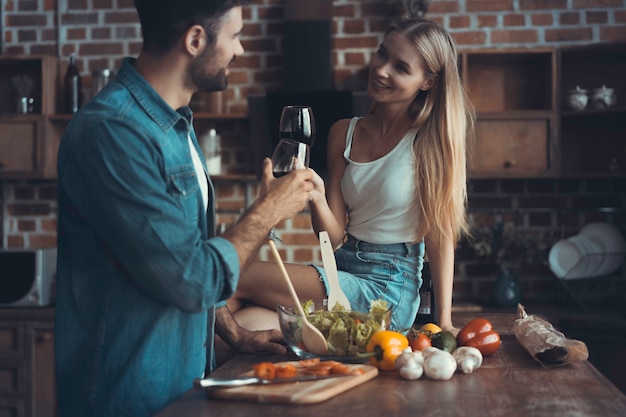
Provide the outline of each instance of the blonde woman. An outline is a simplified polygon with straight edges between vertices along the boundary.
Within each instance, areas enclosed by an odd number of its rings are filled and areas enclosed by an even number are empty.
[[[310,205],[315,233],[326,229],[335,247],[340,283],[354,308],[361,306],[368,307],[370,300],[382,298],[387,300],[392,308],[392,327],[405,330],[413,324],[418,310],[423,260],[427,252],[436,298],[436,320],[443,329],[457,333],[451,318],[455,247],[461,235],[467,231],[466,212],[466,151],[468,138],[473,130],[473,111],[464,92],[458,71],[456,43],[441,25],[422,19],[408,19],[391,24],[369,66],[368,93],[374,103],[367,116],[337,121],[330,130],[328,142],[328,176],[326,184],[317,178]],[[278,303],[291,304],[273,263],[257,263],[242,276],[236,296],[273,309]],[[300,299],[321,302],[328,294],[324,268],[308,265],[287,265]],[[238,304],[231,300],[233,310]],[[253,321],[261,316],[255,313]]]

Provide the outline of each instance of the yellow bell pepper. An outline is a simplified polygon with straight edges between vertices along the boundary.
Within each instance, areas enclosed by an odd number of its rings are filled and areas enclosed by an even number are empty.
[[[373,354],[369,359],[371,364],[375,366],[380,370],[387,371],[395,370],[395,359],[410,345],[407,337],[400,333],[393,331],[385,330],[383,331],[379,331],[372,335],[366,347],[366,351]]]

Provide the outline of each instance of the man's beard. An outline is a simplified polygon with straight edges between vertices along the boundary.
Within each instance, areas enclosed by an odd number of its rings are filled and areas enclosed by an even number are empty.
[[[191,78],[196,87],[198,92],[212,92],[225,90],[228,85],[227,75],[225,74],[226,68],[221,68],[217,73],[213,74],[207,73],[207,67],[210,68],[211,64],[209,63],[214,57],[213,51],[208,48],[204,52],[194,60],[191,65]],[[234,61],[234,57],[229,64],[229,65]]]

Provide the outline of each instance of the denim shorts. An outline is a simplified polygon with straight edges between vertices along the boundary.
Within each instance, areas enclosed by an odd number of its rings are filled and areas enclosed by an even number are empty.
[[[335,251],[340,286],[350,301],[352,310],[368,310],[371,300],[385,299],[392,310],[391,328],[398,330],[408,329],[412,326],[416,317],[420,303],[419,290],[422,284],[422,271],[425,248],[423,242],[412,244],[407,243],[389,244],[374,244],[358,240],[349,235],[347,240],[340,248]],[[312,265],[318,270],[328,295],[328,283],[324,269],[316,265]]]

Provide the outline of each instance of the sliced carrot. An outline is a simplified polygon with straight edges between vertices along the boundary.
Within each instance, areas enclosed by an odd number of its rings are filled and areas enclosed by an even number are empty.
[[[361,368],[356,368],[351,371],[351,374],[356,376],[357,375],[362,375],[366,372]]]
[[[309,359],[304,359],[299,361],[299,363],[301,366],[306,368],[317,365],[320,363],[320,358],[311,358]]]
[[[274,379],[276,376],[276,367],[273,363],[269,362],[261,362],[253,365],[254,374],[257,378],[266,379]]]
[[[275,375],[276,378],[292,378],[296,376],[297,374],[297,369],[294,365],[290,364],[286,364],[285,366],[276,366],[276,370]]]
[[[338,363],[331,368],[331,373],[334,374],[339,374],[346,375],[351,373],[351,368],[344,364]]]

